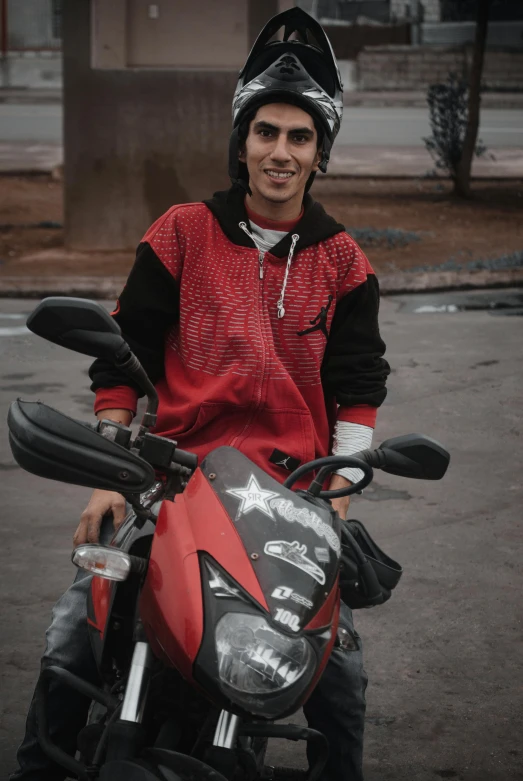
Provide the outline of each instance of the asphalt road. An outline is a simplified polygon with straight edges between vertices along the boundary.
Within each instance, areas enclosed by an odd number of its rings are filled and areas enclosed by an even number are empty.
[[[455,312],[456,299],[444,294],[426,299],[393,297],[382,302],[381,324],[393,370],[388,399],[379,415],[376,441],[415,430],[437,437],[453,454],[448,476],[440,483],[426,483],[380,474],[362,498],[353,500],[352,515],[364,521],[380,545],[404,566],[404,577],[389,604],[356,614],[356,625],[363,638],[369,678],[366,747],[366,781],[523,781],[523,689],[523,641],[521,612],[523,536],[522,448],[523,320],[489,311]],[[69,560],[72,534],[90,491],[43,480],[25,473],[14,464],[5,435],[0,440],[3,510],[0,528],[0,779],[11,769],[36,675],[51,606],[75,574]],[[35,302],[0,299],[1,415],[4,421],[9,402],[18,396],[43,400],[73,416],[90,420],[91,398],[85,373],[90,360],[46,343],[24,330],[24,318]],[[277,743],[271,754],[279,762],[300,764],[304,755],[295,747]],[[460,300],[482,300],[480,294]]]
[[[400,108],[390,107],[346,107],[342,127],[337,141],[338,145],[401,146],[423,145],[422,138],[430,134],[427,109],[419,107]],[[0,105],[0,142],[29,141],[43,143],[62,143],[62,107],[57,104],[26,104],[6,103]],[[523,109],[493,109],[489,108],[482,111],[481,116],[480,136],[486,145],[493,148],[523,147]]]

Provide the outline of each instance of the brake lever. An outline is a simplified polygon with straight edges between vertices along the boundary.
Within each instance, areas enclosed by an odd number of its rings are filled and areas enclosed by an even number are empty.
[[[151,488],[139,495],[133,494],[123,495],[127,502],[128,501],[136,515],[135,524],[140,530],[147,521],[150,520],[156,524],[157,516],[152,510],[154,505],[165,497],[165,486],[163,482],[157,481]]]

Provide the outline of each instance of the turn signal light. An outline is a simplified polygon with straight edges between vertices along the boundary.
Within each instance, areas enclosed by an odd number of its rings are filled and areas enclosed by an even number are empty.
[[[72,557],[72,561],[77,567],[103,578],[115,581],[125,581],[131,572],[132,566],[132,561],[130,556],[126,553],[116,548],[106,547],[95,544],[85,544],[77,547],[73,552]]]

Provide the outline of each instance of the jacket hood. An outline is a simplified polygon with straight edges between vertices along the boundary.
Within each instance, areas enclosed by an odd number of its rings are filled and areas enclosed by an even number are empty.
[[[288,256],[292,241],[292,234],[298,234],[299,238],[294,247],[295,252],[312,245],[326,240],[339,233],[345,231],[345,227],[339,223],[325,212],[324,208],[307,193],[303,201],[304,211],[300,220],[291,232],[286,235],[281,241],[270,250],[271,254],[279,258]],[[228,190],[216,192],[211,199],[205,200],[204,203],[217,219],[224,233],[234,244],[251,248],[255,246],[253,240],[239,227],[241,222],[249,224],[249,220],[245,206],[246,191],[242,187],[234,186]]]

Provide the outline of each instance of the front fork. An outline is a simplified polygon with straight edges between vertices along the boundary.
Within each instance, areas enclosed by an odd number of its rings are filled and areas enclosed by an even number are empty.
[[[221,748],[230,749],[235,747],[240,725],[240,717],[225,710],[222,710],[218,720],[213,741],[213,746]]]
[[[141,726],[152,671],[153,657],[149,644],[144,640],[140,640],[135,644],[119,718],[113,724],[108,727],[109,733],[107,743],[107,750],[106,761],[130,759],[138,755],[143,746],[144,736],[143,728]]]
[[[139,641],[135,645],[119,720],[134,723],[141,723],[149,686],[153,657],[149,644],[144,641]],[[240,725],[240,717],[225,710],[221,710],[217,724],[213,741],[214,746],[222,748],[233,748],[236,742]]]
[[[153,660],[153,656],[149,644],[144,640],[136,642],[134,649],[119,719],[113,725],[109,741],[107,760],[126,759],[136,756],[140,746],[141,730],[140,726],[143,716],[150,680]],[[230,750],[235,748],[238,737],[240,725],[240,717],[222,709],[217,723],[212,745],[214,749]]]
[[[149,685],[153,658],[148,642],[140,641],[135,644],[120,716],[120,720],[135,723],[141,723]]]
[[[153,657],[149,644],[144,641],[139,641],[135,645],[119,719],[120,722],[126,722],[140,724],[142,720],[150,680]],[[217,723],[212,746],[230,749],[235,746],[240,725],[240,717],[226,710],[222,710]]]

